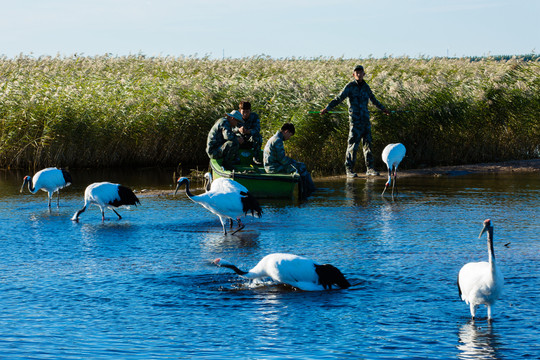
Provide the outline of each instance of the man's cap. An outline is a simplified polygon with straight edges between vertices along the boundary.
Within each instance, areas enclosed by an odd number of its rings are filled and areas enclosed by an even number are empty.
[[[362,65],[359,65],[355,66],[355,67],[353,71],[364,71],[364,67]]]
[[[235,110],[230,113],[227,113],[225,114],[237,120],[238,122],[243,123],[244,123],[244,121],[242,115],[238,110]]]

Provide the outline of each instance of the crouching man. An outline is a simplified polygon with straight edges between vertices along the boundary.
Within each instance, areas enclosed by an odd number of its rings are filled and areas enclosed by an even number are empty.
[[[300,196],[304,198],[308,197],[316,189],[310,174],[307,169],[304,163],[296,161],[285,155],[284,142],[290,139],[295,133],[295,126],[291,123],[285,123],[275,135],[269,139],[264,149],[263,158],[264,166],[266,173],[292,173],[296,172],[301,176],[300,191]]]
[[[226,116],[216,121],[208,134],[206,152],[210,159],[223,159],[222,166],[227,170],[232,170],[234,164],[238,162],[239,150],[239,145],[243,143],[244,139],[242,137],[238,137],[232,130],[239,125],[245,123],[240,112],[236,110],[232,112],[226,114]]]

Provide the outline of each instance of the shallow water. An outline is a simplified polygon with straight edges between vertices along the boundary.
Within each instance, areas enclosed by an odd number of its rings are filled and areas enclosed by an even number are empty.
[[[187,199],[184,195],[140,195],[141,206],[120,210],[122,221],[109,211],[103,224],[98,207],[89,207],[76,224],[69,219],[82,205],[85,185],[106,179],[139,189],[173,189],[171,173],[149,170],[118,173],[73,172],[75,184],[61,192],[60,207],[47,211],[45,192],[19,194],[23,173],[0,171],[0,358],[237,358],[484,359],[540,358],[540,316],[537,311],[540,295],[540,246],[539,241],[540,175],[483,175],[443,178],[402,178],[397,201],[379,196],[385,179],[315,181],[320,190],[303,204],[293,200],[261,200],[264,213],[262,219],[245,218],[246,229],[235,236],[223,236],[219,219]],[[245,269],[255,265],[262,256],[274,252],[291,252],[337,266],[353,285],[350,289],[319,292],[304,292],[269,284],[252,286],[230,271],[210,265],[210,261],[220,256]],[[471,323],[468,306],[460,301],[455,283],[459,269],[465,262],[487,260],[486,238],[477,239],[485,218],[491,218],[495,228],[495,253],[505,278],[505,292],[494,308],[494,320],[490,325],[484,318]],[[478,316],[485,318],[485,308],[481,306]]]

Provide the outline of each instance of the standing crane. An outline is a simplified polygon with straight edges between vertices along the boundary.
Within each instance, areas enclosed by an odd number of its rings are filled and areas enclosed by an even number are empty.
[[[496,263],[493,245],[493,227],[490,220],[486,219],[479,238],[487,231],[488,262],[471,262],[464,265],[459,272],[458,277],[458,290],[462,300],[469,304],[471,316],[474,320],[478,305],[483,304],[487,306],[487,310],[488,320],[491,320],[492,312],[492,306],[502,293],[504,282],[504,278]]]
[[[251,214],[251,216],[258,217],[262,217],[262,210],[256,198],[252,196],[244,186],[233,180],[229,179],[217,179],[210,182],[205,193],[198,195],[192,194],[189,187],[189,179],[185,177],[180,177],[177,181],[177,186],[174,194],[176,194],[181,186],[185,184],[186,195],[193,201],[199,204],[220,218],[225,236],[227,234],[226,227],[227,220],[231,220],[232,226],[232,219],[236,219],[238,223],[239,228],[232,233],[233,235],[245,227],[240,220],[240,216]]]
[[[398,166],[404,157],[406,153],[406,149],[404,145],[400,143],[394,143],[386,146],[382,153],[382,159],[386,165],[388,170],[388,179],[385,185],[385,187],[381,195],[383,196],[386,190],[391,183],[392,185],[392,198],[394,194],[394,188],[396,184]],[[393,175],[393,181],[391,180]]]
[[[51,208],[51,201],[55,191],[57,194],[57,207],[59,207],[59,190],[70,185],[72,181],[72,177],[68,171],[63,169],[59,169],[55,167],[49,167],[51,168],[46,168],[39,171],[32,177],[28,176],[28,175],[23,178],[23,183],[20,190],[21,194],[24,187],[27,183],[29,191],[33,194],[40,190],[44,191],[48,193],[48,207]]]
[[[104,214],[105,208],[109,208],[121,219],[121,215],[114,209],[120,207],[128,207],[131,205],[136,205],[141,203],[132,190],[122,185],[108,182],[91,183],[85,190],[84,199],[84,206],[74,214],[71,220],[78,221],[79,215],[86,210],[87,205],[94,204],[100,208],[102,216],[102,221],[104,221]]]

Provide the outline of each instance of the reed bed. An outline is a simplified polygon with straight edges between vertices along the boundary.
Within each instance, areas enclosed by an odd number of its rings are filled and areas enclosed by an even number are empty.
[[[263,56],[240,59],[213,60],[208,58],[176,57],[147,57],[139,55],[123,57],[33,57],[0,58],[0,168],[37,168],[45,166],[83,167],[158,166],[206,167],[208,161],[205,151],[206,136],[213,123],[227,111],[235,109],[240,100],[250,100],[261,118],[263,137],[267,139],[287,120],[297,125],[297,133],[287,145],[289,155],[304,162],[318,174],[342,173],[348,130],[348,117],[345,112],[322,116],[308,112],[321,109],[350,81],[353,66],[361,62],[366,69],[368,82],[379,100],[388,108],[396,111],[388,117],[372,108],[374,151],[377,155],[388,142],[403,142],[409,150],[403,167],[417,167],[521,159],[539,157],[540,147],[540,65],[537,58],[425,59],[394,58],[376,59],[273,59]],[[347,110],[344,103],[338,110]]]

